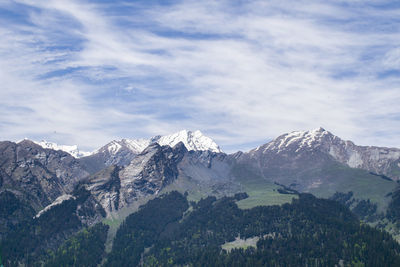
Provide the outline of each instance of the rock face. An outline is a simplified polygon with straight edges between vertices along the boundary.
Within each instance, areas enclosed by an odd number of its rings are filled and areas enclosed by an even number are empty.
[[[80,161],[91,174],[93,174],[112,165],[125,166],[129,164],[135,156],[141,153],[141,145],[140,150],[136,147],[132,146],[128,139],[123,139],[119,141],[115,140],[104,146],[89,156],[85,157],[79,159]]]
[[[216,153],[209,151],[189,151],[184,157],[178,165],[179,175],[174,184],[174,189],[178,189],[182,192],[187,192],[195,196],[197,195],[197,199],[211,195],[220,196],[232,195],[238,192],[242,192],[242,188],[232,173],[232,169],[236,162],[231,157],[224,153]]]
[[[79,181],[88,176],[88,174],[76,159],[66,152],[46,149],[26,139],[18,144],[10,142],[0,142],[0,190],[8,190],[19,196],[23,196],[32,206],[35,210],[40,209],[48,205],[61,195],[69,193]]]
[[[124,167],[112,166],[90,177],[85,186],[92,194],[102,206],[108,214],[115,212],[146,196],[156,194],[167,185],[171,183],[178,175],[178,171],[177,166],[187,151],[183,143],[179,143],[174,147],[164,146],[154,143],[147,148],[133,159],[128,165]]]
[[[120,194],[121,182],[119,176],[120,167],[115,166],[111,166],[106,169],[99,172],[89,178],[85,185],[86,189],[91,192],[94,197],[101,205],[105,211],[109,214],[109,213],[118,211],[120,207]]]
[[[243,154],[242,158],[247,158],[257,161],[260,167],[287,164],[289,160],[292,165],[305,163],[306,160],[311,162],[317,166],[320,162],[332,159],[353,168],[357,168],[384,175],[396,180],[400,180],[400,149],[366,146],[358,146],[350,141],[345,141],[327,131],[322,128],[319,128],[311,131],[295,132],[282,135],[274,140],[255,149]]]
[[[151,194],[158,193],[160,189],[173,181],[178,175],[177,165],[187,151],[183,143],[179,143],[172,148],[169,146],[161,146],[156,143],[151,145],[139,156],[132,160],[132,162],[122,170],[119,173],[121,180],[121,188],[125,188],[124,193],[127,196],[136,198],[143,194]]]
[[[102,206],[109,216],[130,205],[147,197],[156,195],[162,190],[170,186],[175,190],[203,193],[206,196],[211,194],[216,195],[221,195],[232,194],[240,191],[240,187],[232,181],[235,178],[230,175],[231,166],[233,162],[225,153],[216,153],[209,151],[188,151],[183,142],[180,142],[173,147],[167,146],[161,146],[157,143],[153,143],[141,153],[135,156],[133,160],[126,166],[122,167],[113,165],[91,176],[85,184],[85,188],[91,193]]]
[[[37,213],[50,205],[61,196],[71,194],[74,190],[76,184],[88,176],[88,172],[84,170],[79,161],[68,153],[59,150],[45,149],[29,140],[25,140],[17,144],[12,142],[0,142],[0,198],[1,216],[0,238],[5,233],[12,229],[22,221],[32,219]]]

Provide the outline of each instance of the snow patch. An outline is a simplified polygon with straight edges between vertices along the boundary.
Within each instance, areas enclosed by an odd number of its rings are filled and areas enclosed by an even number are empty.
[[[66,194],[59,197],[49,205],[47,206],[36,214],[33,219],[38,218],[43,214],[49,210],[53,207],[57,205],[59,205],[65,201],[71,199],[77,199],[73,196],[68,194]]]
[[[121,142],[123,143],[131,150],[138,153],[142,152],[146,148],[150,145],[151,141],[150,139],[122,139]]]
[[[296,145],[297,147],[296,152],[300,151],[303,148],[312,148],[314,144],[319,143],[325,135],[330,134],[321,127],[310,131],[296,131],[283,135],[271,142],[265,147],[264,152],[268,150],[274,150],[278,153],[285,150],[287,148],[292,145]]]
[[[198,130],[194,132],[185,130],[169,135],[160,137],[154,141],[161,145],[168,145],[172,147],[180,142],[184,142],[183,143],[188,150],[201,151],[206,151],[208,150],[214,152],[222,152],[218,145],[210,138],[204,135]]]
[[[114,154],[118,152],[122,147],[118,142],[119,141],[112,141],[107,147],[107,149],[110,154]]]
[[[167,145],[173,147],[180,142],[182,142],[188,150],[201,151],[210,151],[218,153],[222,151],[216,143],[210,138],[204,135],[198,130],[194,132],[185,130],[169,135],[163,136],[156,136],[152,138],[148,139],[129,139],[115,140],[103,147],[94,152],[95,153],[105,150],[107,150],[110,154],[114,155],[124,147],[132,151],[133,153],[138,154],[144,151],[149,145],[153,143],[157,143],[162,146]]]
[[[80,151],[79,148],[78,149],[77,145],[59,145],[53,142],[50,142],[43,140],[39,142],[35,141],[32,141],[35,143],[46,149],[59,150],[66,152],[73,156],[73,157],[78,158],[90,155],[91,153],[92,152]]]

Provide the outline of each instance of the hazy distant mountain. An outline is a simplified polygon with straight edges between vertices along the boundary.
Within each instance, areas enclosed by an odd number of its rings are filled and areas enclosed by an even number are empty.
[[[74,157],[77,158],[88,156],[93,153],[91,152],[80,151],[77,145],[59,145],[53,142],[50,142],[43,140],[39,142],[35,141],[32,141],[42,147],[47,149],[60,150],[68,153]]]

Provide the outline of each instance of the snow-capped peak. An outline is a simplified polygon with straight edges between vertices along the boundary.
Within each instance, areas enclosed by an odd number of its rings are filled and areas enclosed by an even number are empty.
[[[183,130],[176,133],[170,135],[160,136],[156,136],[149,139],[129,139],[115,140],[106,145],[95,152],[94,153],[101,151],[107,151],[111,154],[115,154],[123,148],[129,149],[136,154],[140,153],[148,146],[153,143],[157,143],[160,145],[168,145],[172,147],[181,142],[183,143],[188,150],[203,151],[222,152],[218,145],[210,138],[202,134],[199,130],[193,132],[191,131]]]
[[[108,144],[93,152],[93,154],[95,154],[99,152],[106,152],[112,155],[114,155],[122,149],[126,149],[133,152],[133,153],[138,154],[142,152],[151,142],[151,140],[149,139],[123,139],[119,140],[114,140],[109,143]]]
[[[35,143],[46,149],[60,150],[68,153],[72,155],[73,157],[78,158],[90,155],[92,153],[90,152],[80,151],[77,145],[59,145],[55,143],[43,140],[39,142],[35,141],[32,141]]]
[[[325,136],[330,136],[333,138],[335,137],[327,131],[321,127],[315,129],[307,131],[296,131],[282,135],[277,138],[269,143],[264,147],[264,151],[269,150],[277,150],[278,152],[287,148],[293,145],[297,148],[296,151],[298,151],[303,148],[312,148],[315,144],[319,144]],[[261,148],[260,146],[257,150]]]
[[[183,143],[188,150],[200,151],[204,151],[208,150],[214,152],[223,152],[216,143],[212,139],[208,137],[203,135],[199,130],[193,132],[191,131],[183,130],[173,134],[160,137],[155,141],[161,145],[168,145],[172,147],[180,142],[184,142]]]

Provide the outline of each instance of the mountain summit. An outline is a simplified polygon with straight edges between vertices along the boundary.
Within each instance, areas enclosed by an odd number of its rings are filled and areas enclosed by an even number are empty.
[[[318,128],[310,131],[297,131],[280,135],[275,139],[248,152],[236,155],[239,162],[252,166],[264,179],[271,180],[287,186],[291,186],[295,189],[302,192],[311,192],[321,196],[328,197],[336,191],[359,191],[358,197],[362,197],[365,191],[361,186],[355,186],[355,184],[367,184],[377,181],[372,175],[376,175],[388,180],[400,181],[400,149],[369,146],[359,146],[350,141],[346,141],[322,128]]]
[[[153,144],[157,144],[161,146],[168,146],[173,147],[182,142],[185,147],[188,151],[206,151],[218,153],[222,152],[218,145],[210,138],[202,134],[199,130],[193,132],[191,131],[183,130],[170,135],[160,136],[156,136],[149,139],[128,139],[114,140],[97,150],[87,157],[80,158],[91,172],[96,172],[107,166],[115,165],[122,166],[126,166],[138,155],[145,151],[146,148]]]
[[[285,151],[294,149],[294,152],[298,152],[304,149],[313,149],[319,146],[324,143],[332,141],[339,138],[333,135],[321,127],[316,129],[307,131],[295,131],[281,135],[267,144],[260,146],[252,151],[256,151],[261,150],[265,152],[268,151],[273,151],[276,153],[284,152]]]
[[[191,131],[184,130],[170,135],[155,137],[151,140],[161,145],[168,145],[173,147],[180,142],[184,144],[187,150],[200,151],[209,151],[218,153],[222,152],[219,146],[210,138],[202,134],[199,130],[193,132]]]
[[[53,142],[49,142],[44,140],[40,141],[31,141],[46,149],[60,150],[68,153],[76,158],[81,158],[100,153],[107,154],[112,156],[121,153],[121,152],[138,154],[144,151],[150,144],[157,143],[162,146],[167,145],[173,147],[180,142],[184,144],[187,150],[191,151],[209,151],[217,153],[221,153],[222,151],[218,145],[210,138],[204,135],[199,130],[193,131],[183,130],[172,134],[163,136],[158,135],[148,139],[128,139],[114,140],[93,152],[86,152],[79,149],[77,145],[59,145]]]
[[[397,180],[400,179],[400,149],[396,148],[390,148],[370,146],[359,146],[350,141],[346,141],[334,135],[330,132],[320,127],[316,129],[308,131],[297,131],[281,135],[272,141],[257,148],[249,152],[250,155],[262,154],[271,156],[280,154],[289,156],[292,158],[298,158],[305,152],[308,156],[310,152],[316,153],[317,151],[330,156],[337,161],[352,168],[358,168],[381,174],[386,175]]]
[[[145,148],[149,146],[150,144],[157,143],[162,146],[167,145],[173,147],[180,142],[184,144],[187,150],[200,151],[209,151],[218,153],[222,151],[216,143],[210,138],[202,134],[199,130],[193,132],[191,131],[183,130],[173,134],[162,136],[156,136],[149,139],[128,139],[114,140],[96,151],[92,154],[105,153],[105,152],[116,155],[119,151],[127,149],[136,154],[143,152]]]

